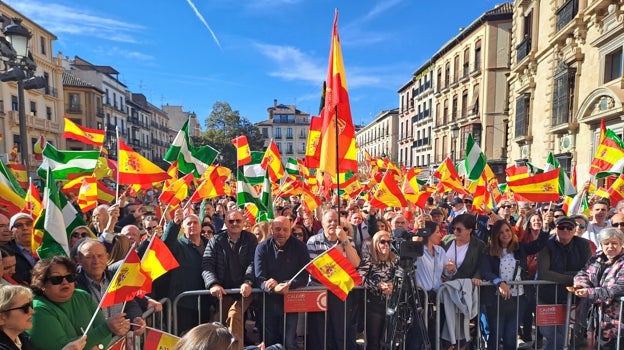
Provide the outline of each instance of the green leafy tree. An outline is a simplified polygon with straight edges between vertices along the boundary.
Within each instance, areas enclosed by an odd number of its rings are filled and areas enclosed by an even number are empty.
[[[231,140],[241,135],[246,135],[251,149],[252,150],[264,151],[264,141],[259,129],[250,122],[246,117],[242,117],[238,110],[232,110],[231,106],[226,102],[215,102],[211,112],[205,123],[207,130],[202,137],[194,141],[196,145],[202,145],[209,144],[220,152],[220,158],[219,163],[235,171],[236,167],[237,156],[235,148]]]

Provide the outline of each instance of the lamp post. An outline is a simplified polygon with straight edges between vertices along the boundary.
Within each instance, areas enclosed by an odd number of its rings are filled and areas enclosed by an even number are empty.
[[[47,86],[47,81],[42,76],[34,76],[36,69],[36,64],[30,55],[28,47],[31,34],[28,29],[21,25],[21,19],[17,18],[13,18],[13,23],[7,26],[3,31],[4,37],[0,42],[0,51],[4,65],[4,71],[0,75],[0,82],[14,81],[17,83],[18,97],[18,108],[20,139],[20,151],[22,160],[27,172],[30,172],[29,163],[28,142],[24,96],[24,91],[30,89],[38,89]]]
[[[460,130],[457,124],[455,124],[450,128],[451,136],[451,157],[454,163],[456,160],[455,155],[456,141]]]

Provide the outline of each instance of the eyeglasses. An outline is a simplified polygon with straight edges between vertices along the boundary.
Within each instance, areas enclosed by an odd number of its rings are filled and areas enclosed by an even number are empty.
[[[613,228],[614,227],[624,227],[624,222],[619,222],[617,223],[613,223],[611,224]]]
[[[239,224],[243,221],[240,219],[229,219],[228,222],[230,224]]]
[[[383,239],[379,240],[379,243],[383,245],[389,244],[387,245],[389,245],[394,241],[390,240],[386,240]]]
[[[73,238],[77,238],[82,237],[80,238],[85,238],[89,236],[89,233],[87,232],[75,232],[70,236]]]
[[[507,209],[509,209],[513,207],[510,205],[502,205],[504,206],[500,206],[500,208]]]
[[[202,230],[201,233],[204,234],[212,234],[215,232],[211,230]]]
[[[555,220],[556,219],[563,216],[564,215],[555,215],[553,216]]]
[[[553,212],[556,210],[552,209],[544,209],[541,211],[548,212]]]
[[[149,232],[151,232],[153,230],[157,227],[157,225],[155,226],[149,226],[144,228]]]
[[[21,310],[24,314],[28,314],[30,309],[33,309],[33,302],[32,300],[29,302],[21,306],[1,311],[3,313],[9,312],[15,310]]]
[[[557,229],[560,230],[566,230],[570,231],[574,230],[574,227],[572,226],[564,225],[561,225],[557,226]]]
[[[78,277],[74,274],[67,274],[69,275],[59,276],[51,276],[47,278],[47,282],[48,281],[53,285],[58,285],[62,284],[63,280],[65,280],[69,283],[72,283],[76,281],[76,277]]]

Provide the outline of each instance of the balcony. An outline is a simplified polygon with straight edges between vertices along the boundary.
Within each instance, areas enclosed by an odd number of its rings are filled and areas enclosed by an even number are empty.
[[[67,104],[65,110],[67,113],[80,114],[82,113],[82,108],[80,104],[76,105]]]
[[[565,27],[569,23],[573,20],[576,15],[578,11],[578,0],[567,0],[556,12],[556,30],[558,31]]]
[[[44,131],[55,133],[60,133],[63,129],[60,123],[45,119],[40,118],[30,115],[26,115],[26,124],[27,128],[31,128]],[[7,112],[11,126],[19,126],[19,115],[18,111],[11,110]]]
[[[517,56],[517,62],[521,62],[526,56],[528,56],[531,50],[531,37],[529,36],[525,36],[525,38],[516,46]]]

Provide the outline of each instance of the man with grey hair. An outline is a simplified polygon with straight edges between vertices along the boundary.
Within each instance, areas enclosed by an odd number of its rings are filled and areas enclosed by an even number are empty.
[[[127,237],[129,239],[130,243],[135,245],[135,249],[136,249],[141,241],[141,232],[139,228],[135,225],[127,225],[122,228],[122,229],[120,234]]]

